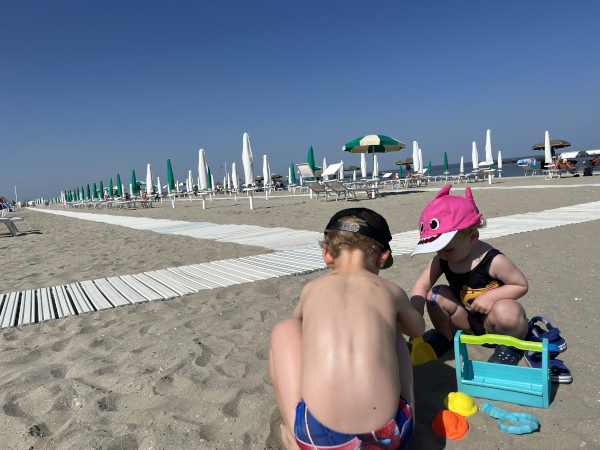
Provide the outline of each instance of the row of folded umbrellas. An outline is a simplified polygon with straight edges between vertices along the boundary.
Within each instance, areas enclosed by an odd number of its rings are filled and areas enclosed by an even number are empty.
[[[179,188],[184,186],[188,192],[197,189],[201,191],[210,191],[215,185],[214,179],[206,162],[206,155],[204,149],[199,149],[198,180],[193,179],[192,170],[188,171],[188,177],[182,184],[175,180],[170,159],[167,159],[167,185],[161,187],[159,176],[155,184],[150,164],[147,165],[146,181],[137,180],[135,170],[132,170],[131,181],[129,185],[131,195],[135,195],[142,190],[161,192],[164,187],[170,192],[179,192]],[[378,170],[377,154],[398,151],[407,147],[402,142],[384,135],[368,135],[352,140],[342,147],[342,151],[361,154],[361,176],[366,179],[367,171],[365,154],[373,153],[373,177],[377,176]],[[124,196],[124,186],[121,182],[120,174],[117,174],[115,186],[111,177],[107,188],[102,183],[87,185],[87,190],[83,187],[61,192],[61,196],[52,201],[70,201],[102,198],[106,195]],[[243,134],[242,156],[245,186],[251,186],[261,180],[266,185],[277,179],[284,179],[281,175],[271,174],[267,156],[263,155],[263,177],[254,177],[254,161],[248,134]],[[397,161],[399,176],[402,176],[402,165],[413,164],[414,173],[431,172],[431,159],[426,170],[423,165],[423,153],[416,140],[414,141],[412,158],[407,158]],[[494,165],[491,141],[491,130],[486,130],[485,161],[479,162],[476,142],[472,142],[472,157],[473,169],[477,170],[482,166],[490,167]],[[546,130],[545,141],[532,146],[533,150],[544,149],[546,162],[551,161],[551,150],[571,146],[569,142],[561,140],[550,140]],[[240,183],[235,162],[231,166],[231,173],[226,172],[223,182],[223,187],[240,189]],[[309,146],[307,162],[317,177],[326,167],[326,160],[323,158],[323,168],[316,166],[313,148]],[[288,182],[295,184],[296,180],[293,162],[288,169]],[[343,171],[353,171],[356,177],[357,166],[344,166]],[[448,155],[444,151],[444,170],[448,170]],[[498,168],[502,167],[501,152],[498,152]],[[464,158],[461,157],[461,172],[464,172]]]

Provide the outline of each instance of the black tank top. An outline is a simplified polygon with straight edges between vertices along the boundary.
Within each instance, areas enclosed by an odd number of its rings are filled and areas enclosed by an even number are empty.
[[[440,259],[440,266],[450,286],[457,298],[466,308],[470,308],[470,305],[475,298],[487,291],[501,286],[505,283],[493,278],[489,274],[489,267],[494,257],[502,253],[496,249],[490,249],[487,253],[475,268],[465,273],[455,273],[449,268],[448,261]]]

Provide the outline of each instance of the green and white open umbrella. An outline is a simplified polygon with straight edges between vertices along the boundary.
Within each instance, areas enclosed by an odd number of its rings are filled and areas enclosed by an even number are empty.
[[[362,136],[347,143],[341,150],[353,153],[373,153],[374,157],[376,153],[385,153],[394,151],[398,151],[405,148],[405,144],[397,140],[384,135],[379,135],[371,134],[373,135]]]

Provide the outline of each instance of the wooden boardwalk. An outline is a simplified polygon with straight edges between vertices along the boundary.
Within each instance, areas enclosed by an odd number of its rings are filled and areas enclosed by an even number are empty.
[[[203,289],[211,289],[283,276],[307,274],[325,268],[320,247],[316,244],[322,233],[267,227],[223,225],[114,216],[35,209],[41,211],[62,214],[89,220],[93,220],[163,233],[181,234],[199,238],[242,243],[280,249],[274,253],[176,267],[137,274],[112,277],[9,293],[0,295],[0,328],[20,326],[150,301],[165,300],[197,292]],[[539,230],[600,219],[600,201],[543,211],[489,219],[487,227],[481,230],[481,239],[490,239],[517,233]],[[410,254],[417,242],[419,236],[416,230],[393,235],[390,245],[394,256]]]

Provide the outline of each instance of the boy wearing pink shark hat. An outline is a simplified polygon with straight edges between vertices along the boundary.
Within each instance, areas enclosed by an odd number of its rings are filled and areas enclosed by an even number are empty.
[[[489,333],[512,336],[524,340],[528,330],[528,323],[524,309],[517,300],[528,292],[528,283],[521,271],[505,256],[491,245],[479,240],[479,228],[485,226],[485,221],[474,202],[470,188],[466,187],[466,197],[448,195],[452,185],[446,185],[424,210],[419,221],[420,239],[411,256],[422,253],[437,253],[414,285],[411,294],[411,304],[423,314],[425,303],[436,332],[428,341],[439,357],[452,346],[453,333],[452,326],[467,333],[478,335]],[[517,349],[499,344],[489,361],[504,364],[516,365],[521,357]],[[443,273],[449,285],[434,285]]]

